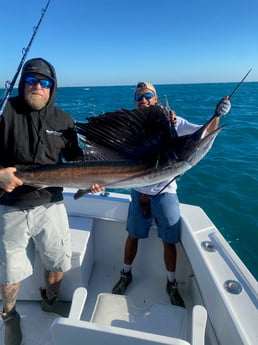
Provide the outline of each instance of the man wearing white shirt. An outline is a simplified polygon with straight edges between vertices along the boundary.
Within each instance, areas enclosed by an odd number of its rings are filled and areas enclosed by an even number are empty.
[[[177,185],[176,180],[171,181],[165,180],[163,182],[133,189],[131,193],[132,200],[130,204],[128,215],[127,226],[128,236],[126,240],[124,251],[124,264],[122,269],[120,278],[113,288],[112,293],[123,295],[132,280],[132,265],[137,253],[139,239],[147,238],[154,217],[158,230],[158,235],[162,240],[164,248],[164,259],[167,272],[167,279],[166,290],[169,296],[171,304],[185,307],[184,302],[179,293],[177,287],[178,283],[176,279],[176,264],[177,256],[176,245],[180,240],[180,216],[179,203],[177,195]],[[135,92],[135,102],[139,110],[158,103],[158,98],[155,87],[150,82],[139,82],[136,87]],[[201,126],[189,122],[183,118],[178,116],[171,110],[170,115],[171,128],[176,130],[178,136],[194,133]],[[212,131],[217,128],[221,116],[217,116],[216,120],[209,130]],[[220,114],[224,115],[230,110],[230,103],[228,98],[225,99],[227,110]],[[216,110],[223,106],[223,100],[217,106]]]

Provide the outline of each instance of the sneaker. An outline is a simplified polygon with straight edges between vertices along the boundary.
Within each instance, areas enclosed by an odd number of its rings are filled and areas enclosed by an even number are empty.
[[[21,345],[22,341],[22,335],[20,325],[20,316],[16,311],[14,308],[10,313],[1,313],[4,324],[5,329],[4,342],[5,345]]]
[[[124,295],[128,285],[131,283],[132,279],[132,275],[131,270],[128,272],[124,272],[124,270],[121,270],[120,274],[121,274],[119,281],[116,283],[112,290],[112,294]]]
[[[64,317],[68,317],[70,312],[71,304],[71,302],[67,302],[61,301],[58,300],[58,297],[54,297],[52,300],[48,300],[48,299],[46,296],[46,291],[45,289],[41,289],[40,291],[42,296],[41,309],[45,312],[55,313],[60,315]]]
[[[171,304],[176,305],[181,307],[185,307],[184,301],[183,300],[178,291],[177,287],[178,283],[177,281],[171,282],[168,279],[167,281],[166,290],[169,296],[171,303]]]

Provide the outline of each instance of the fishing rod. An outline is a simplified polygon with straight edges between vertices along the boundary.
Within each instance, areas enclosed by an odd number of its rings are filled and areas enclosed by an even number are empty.
[[[233,96],[236,92],[247,77],[251,71],[253,69],[251,68],[245,75],[242,79],[237,85],[232,92],[229,97],[229,100],[232,99]],[[166,185],[162,187],[156,195],[158,195],[167,187],[174,181],[179,177],[181,176],[179,175],[169,180],[169,181]],[[170,110],[170,108],[168,100],[167,95],[165,95],[165,103],[166,103],[165,107],[166,111]],[[216,116],[215,114],[214,116]]]
[[[27,55],[29,51],[33,41],[35,37],[42,20],[46,12],[48,7],[51,0],[48,0],[48,1],[45,7],[41,11],[41,16],[36,27],[33,28],[33,33],[31,38],[26,48],[23,48],[23,55],[16,72],[11,82],[9,81],[6,82],[6,89],[8,84],[9,86],[4,97],[0,102],[0,117],[2,116],[4,109],[13,89],[16,81],[25,61]]]
[[[231,99],[241,85],[247,77],[251,71],[253,69],[251,68],[242,79],[237,85],[230,95],[229,97],[229,101]]]

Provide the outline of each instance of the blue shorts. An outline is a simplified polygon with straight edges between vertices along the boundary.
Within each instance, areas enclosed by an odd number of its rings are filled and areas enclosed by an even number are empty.
[[[65,207],[62,201],[55,203],[51,203],[24,209],[16,207],[0,205],[0,285],[7,285],[17,283],[21,281],[32,274],[33,270],[33,261],[36,247],[42,262],[46,270],[52,271],[63,272],[69,270],[71,266],[71,244],[70,233],[67,215]]]
[[[169,243],[174,244],[180,241],[180,214],[179,203],[178,199],[177,194],[171,193],[163,193],[154,196],[150,195],[150,203],[151,213],[150,217],[146,218],[143,215],[141,208],[140,201],[140,195],[142,194],[134,190],[133,189],[131,193],[132,199],[129,208],[127,223],[127,230],[130,236],[139,239],[148,237],[151,225],[152,227],[153,217],[156,222],[158,230],[158,236],[164,241]]]

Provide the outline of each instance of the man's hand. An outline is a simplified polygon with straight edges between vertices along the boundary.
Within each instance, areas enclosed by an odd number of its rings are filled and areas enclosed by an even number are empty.
[[[9,168],[4,168],[0,169],[0,188],[6,192],[12,192],[17,186],[21,186],[23,183],[23,181],[15,176],[15,174],[16,168],[12,167],[7,167]]]
[[[231,104],[228,96],[227,96],[220,100],[216,107],[215,111],[215,115],[218,117],[222,117],[226,115],[227,115],[231,108]]]
[[[93,184],[91,187],[91,193],[94,194],[99,192],[103,192],[105,191],[105,187],[101,185],[97,184]]]
[[[170,112],[170,118],[171,122],[174,126],[175,128],[177,124],[176,114],[172,109]]]

